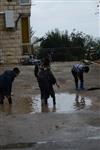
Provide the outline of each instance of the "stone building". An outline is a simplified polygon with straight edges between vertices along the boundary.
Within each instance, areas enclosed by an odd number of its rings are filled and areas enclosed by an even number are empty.
[[[0,0],[0,63],[7,64],[14,63],[18,63],[20,62],[20,58],[24,55],[30,53],[31,46],[30,45],[30,20],[31,4],[31,0]]]

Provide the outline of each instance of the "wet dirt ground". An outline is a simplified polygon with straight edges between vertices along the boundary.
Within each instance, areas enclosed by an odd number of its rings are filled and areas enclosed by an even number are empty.
[[[82,91],[75,91],[73,78],[71,74],[71,68],[75,62],[67,62],[61,63],[55,62],[57,63],[52,63],[51,67],[54,74],[55,75],[60,86],[60,88],[54,87],[56,94],[56,103],[57,103],[55,107],[53,107],[52,101],[51,97],[48,101],[48,107],[41,106],[40,93],[37,81],[34,75],[34,66],[19,66],[21,73],[16,79],[13,84],[13,88],[12,93],[13,104],[9,105],[7,100],[5,98],[5,104],[2,106],[0,106],[0,150],[4,149],[23,150],[49,150],[53,149],[62,150],[68,149],[69,150],[91,150],[93,149],[100,150],[100,89],[94,90],[87,90],[88,88],[95,87],[100,87],[100,64],[91,64],[89,73],[84,75],[85,85],[86,90]],[[13,68],[15,66],[0,66],[0,70],[1,74],[5,69]]]

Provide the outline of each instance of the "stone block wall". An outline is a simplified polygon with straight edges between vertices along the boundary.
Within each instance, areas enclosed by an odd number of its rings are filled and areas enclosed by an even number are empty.
[[[8,10],[13,10],[14,14],[14,21],[16,22],[17,18],[18,20],[19,14],[28,14],[29,16],[31,7],[30,3],[29,5],[21,5],[19,4],[19,0],[14,0],[11,2],[6,1],[8,0],[0,0],[0,62],[6,64],[15,63],[19,63],[20,61],[20,59],[22,55],[22,49],[21,44],[22,46],[21,28],[21,22],[20,18],[17,24],[17,29],[16,27],[12,29],[9,29],[5,28],[5,11]]]

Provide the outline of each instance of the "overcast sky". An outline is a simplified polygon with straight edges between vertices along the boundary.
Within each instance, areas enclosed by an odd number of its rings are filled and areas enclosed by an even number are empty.
[[[94,14],[98,11],[97,8],[98,0],[32,0],[31,17],[31,27],[32,25],[34,32],[35,30],[35,36],[40,36],[38,37],[44,36],[47,32],[56,29],[54,28],[58,28],[61,32],[62,31],[68,30],[68,33],[72,32],[73,29],[75,29],[78,31],[82,31],[87,34],[92,35],[96,37],[98,37],[100,34],[99,28],[100,28],[99,22],[100,18],[98,14],[96,15]]]

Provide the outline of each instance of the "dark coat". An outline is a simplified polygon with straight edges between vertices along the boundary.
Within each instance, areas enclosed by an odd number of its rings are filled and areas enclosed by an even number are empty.
[[[53,91],[54,93],[53,86],[56,82],[56,80],[50,69],[49,68],[45,70],[43,69],[42,68],[38,75],[38,81],[40,89],[43,94],[43,97],[49,98],[49,97],[52,93]]]
[[[16,76],[15,72],[12,70],[8,70],[6,71],[2,74],[0,76],[0,94],[5,95],[3,96],[7,96],[11,95],[12,83],[14,80],[14,79]]]

